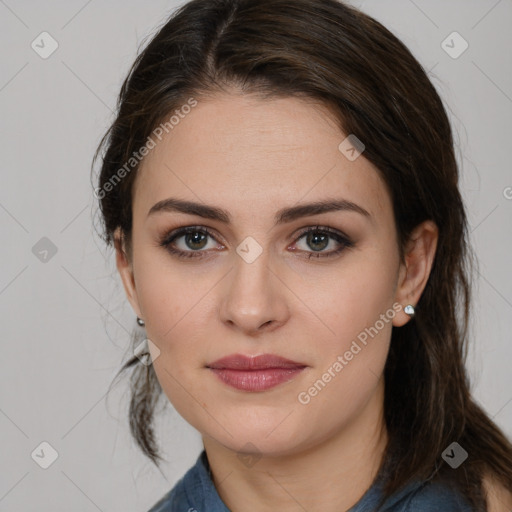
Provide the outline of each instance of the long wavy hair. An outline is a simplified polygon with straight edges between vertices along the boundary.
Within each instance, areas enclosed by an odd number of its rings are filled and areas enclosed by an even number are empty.
[[[236,88],[244,93],[268,97],[296,97],[320,100],[335,116],[343,133],[356,135],[366,145],[364,156],[377,167],[391,194],[402,262],[406,243],[413,228],[431,218],[439,228],[438,248],[430,275],[413,320],[399,328],[394,328],[385,369],[385,420],[389,438],[380,471],[387,474],[384,499],[413,479],[444,479],[455,485],[475,508],[487,510],[483,476],[490,474],[512,492],[512,447],[510,441],[471,396],[468,376],[465,368],[471,307],[471,282],[476,260],[470,247],[467,218],[458,185],[459,176],[451,128],[443,103],[423,68],[400,40],[374,19],[354,8],[336,0],[192,0],[176,10],[138,55],[119,93],[116,118],[97,147],[92,166],[101,154],[101,167],[96,189],[106,245],[116,244],[114,231],[120,227],[127,256],[131,258],[132,205],[133,185],[139,165],[131,160],[156,128],[192,97],[199,98]],[[146,366],[135,355],[122,366],[115,379],[129,370],[131,374],[130,429],[139,447],[157,465],[161,459],[153,428],[155,408],[162,391],[152,365]],[[470,455],[458,469],[452,469],[442,460],[442,452],[456,440]]]

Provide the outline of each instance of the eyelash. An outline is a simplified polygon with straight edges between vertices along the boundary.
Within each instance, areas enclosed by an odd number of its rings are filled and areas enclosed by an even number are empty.
[[[182,251],[173,247],[173,242],[179,238],[188,234],[202,233],[207,235],[213,239],[216,240],[212,232],[207,228],[203,226],[189,226],[184,228],[180,228],[170,233],[165,235],[158,245],[163,247],[171,254],[181,259],[198,258],[204,258],[207,251],[199,250]],[[314,226],[303,230],[297,237],[294,244],[310,232],[327,235],[335,240],[342,246],[338,249],[330,251],[326,253],[322,252],[309,252],[308,260],[313,257],[318,258],[324,258],[333,257],[339,254],[347,248],[353,247],[354,243],[345,235],[331,228],[324,226]]]

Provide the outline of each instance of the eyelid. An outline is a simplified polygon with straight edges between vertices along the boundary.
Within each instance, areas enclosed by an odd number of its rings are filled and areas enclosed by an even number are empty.
[[[336,235],[346,240],[347,242],[351,241],[350,237],[340,230],[326,226],[318,224],[314,224],[300,229],[297,233],[295,233],[292,237],[294,241],[306,234],[312,231],[317,231],[327,233],[331,235]]]
[[[343,232],[337,229],[316,224],[301,229],[298,234],[295,234],[293,244],[297,243],[300,240],[306,235],[311,232],[318,232],[323,234],[327,234],[330,238],[335,240],[341,247],[330,251],[307,251],[299,250],[298,252],[306,254],[306,258],[311,259],[313,256],[316,259],[327,259],[330,257],[334,257],[339,255],[347,249],[352,247],[355,245],[351,238]]]
[[[217,235],[208,227],[199,225],[190,225],[176,228],[162,237],[158,245],[163,247],[170,253],[175,255],[179,258],[195,258],[197,259],[209,257],[211,250],[195,250],[183,251],[172,247],[172,243],[177,239],[190,233],[202,232],[224,247],[224,245],[218,239]],[[308,251],[298,250],[297,253],[302,253],[309,254],[309,258],[314,256],[318,259],[334,256],[353,246],[354,244],[349,236],[337,229],[317,224],[301,228],[298,233],[291,235],[293,245],[310,232],[318,232],[326,234],[332,238],[343,247],[326,252],[322,251]]]
[[[224,246],[224,243],[219,242],[218,237],[211,229],[205,226],[197,225],[187,226],[179,227],[163,235],[160,240],[159,245],[164,246],[171,244],[175,240],[190,233],[203,232],[219,244]],[[206,252],[204,251],[186,251],[189,252]]]

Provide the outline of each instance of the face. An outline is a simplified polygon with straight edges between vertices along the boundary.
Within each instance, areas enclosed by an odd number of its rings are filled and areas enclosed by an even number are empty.
[[[165,393],[178,412],[199,432],[236,451],[249,442],[266,454],[292,453],[320,443],[346,428],[361,412],[380,388],[393,325],[401,325],[407,317],[397,304],[402,268],[399,261],[395,223],[389,194],[374,165],[349,149],[344,135],[323,107],[294,98],[266,100],[232,93],[199,102],[147,155],[136,179],[133,206],[133,258],[127,263],[118,254],[118,265],[129,300],[137,314],[145,320],[155,371]],[[272,370],[212,370],[213,362],[234,354],[250,357],[269,353],[297,363],[291,368],[274,362]],[[185,213],[172,207],[151,209],[158,203],[171,198],[215,209]],[[298,206],[337,200],[338,209],[297,210]]]

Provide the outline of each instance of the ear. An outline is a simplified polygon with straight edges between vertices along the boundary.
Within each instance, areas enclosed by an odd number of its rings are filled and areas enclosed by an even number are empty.
[[[410,304],[416,306],[427,283],[434,260],[437,246],[438,236],[438,227],[433,221],[427,220],[416,227],[412,232],[404,252],[405,263],[400,263],[399,277],[395,294],[395,301],[402,305],[402,310],[398,312],[395,316],[392,322],[394,326],[401,326],[408,322],[411,317],[403,311],[406,305]]]
[[[143,318],[141,312],[138,300],[132,263],[128,257],[121,228],[117,227],[114,233],[114,244],[116,252],[116,265],[121,278],[126,295],[135,313],[138,317]]]

